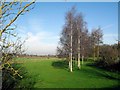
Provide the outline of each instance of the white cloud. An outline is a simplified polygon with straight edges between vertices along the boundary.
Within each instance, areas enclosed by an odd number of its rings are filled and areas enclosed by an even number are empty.
[[[103,42],[106,44],[112,44],[117,43],[118,38],[118,34],[107,34],[103,35]]]
[[[105,34],[104,37],[118,37],[118,34]]]
[[[114,24],[109,24],[105,26],[100,29],[104,30],[108,29],[114,26]]]
[[[26,53],[29,54],[45,55],[52,54],[56,54],[56,48],[58,44],[59,36],[57,35],[53,32],[47,31],[49,30],[44,30],[44,26],[43,28],[44,25],[41,25],[45,22],[42,21],[42,22],[39,20],[35,18],[31,18],[33,19],[29,19],[27,23],[29,25],[27,26],[22,26],[17,30],[20,32],[20,36],[24,38],[29,38],[26,40],[25,47],[26,49],[27,47]]]
[[[109,24],[107,25],[102,27],[101,29],[103,30],[103,35],[104,33],[103,38],[103,42],[106,44],[112,44],[117,43],[118,35],[117,31],[112,32],[114,31],[110,31],[112,27],[113,29],[114,25],[115,24]]]
[[[26,44],[25,45],[27,46],[27,50],[26,53],[30,54],[45,55],[52,54],[56,54],[56,52],[57,42],[58,36],[54,36],[51,34],[43,32],[45,33],[41,33],[41,32],[35,34],[34,36],[31,32],[28,32],[27,34],[29,38],[28,39],[27,41],[26,39]],[[50,40],[51,43],[47,42],[48,41]],[[55,40],[56,42],[51,42],[54,41]]]

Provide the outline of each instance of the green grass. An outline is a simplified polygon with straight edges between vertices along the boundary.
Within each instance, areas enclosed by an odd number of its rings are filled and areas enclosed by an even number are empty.
[[[39,88],[111,88],[118,87],[118,83],[120,80],[117,79],[119,78],[117,73],[110,72],[100,69],[93,67],[87,64],[91,64],[91,62],[84,62],[84,66],[83,64],[81,70],[78,70],[76,67],[72,69],[75,70],[72,73],[68,71],[68,69],[66,64],[67,63],[62,60],[55,58],[51,58],[49,59],[45,58],[39,59],[41,58],[18,58],[17,61],[22,62],[22,67],[23,67],[27,70],[26,77],[25,77],[21,80],[19,86],[18,84],[18,88],[21,84],[22,85],[26,87]]]

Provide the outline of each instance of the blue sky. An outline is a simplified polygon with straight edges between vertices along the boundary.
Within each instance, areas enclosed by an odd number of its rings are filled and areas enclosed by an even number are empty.
[[[63,24],[64,26],[65,17],[65,13],[74,5],[76,6],[77,10],[77,12],[82,12],[84,16],[84,18],[87,23],[88,28],[89,32],[90,32],[92,28],[95,28],[99,26],[103,29],[103,33],[104,35],[103,40],[105,44],[111,44],[116,43],[116,41],[118,38],[118,3],[116,2],[98,2],[100,3],[96,2],[38,2],[35,4],[35,8],[28,13],[27,13],[19,18],[16,23],[18,26],[18,31],[22,37],[28,37],[28,39],[26,42],[26,47],[28,48],[27,53],[32,54],[44,55],[47,54],[55,54],[56,52],[56,48],[58,44],[60,34],[62,30]]]

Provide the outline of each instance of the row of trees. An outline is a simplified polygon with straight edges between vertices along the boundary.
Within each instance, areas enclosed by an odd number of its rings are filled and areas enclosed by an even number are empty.
[[[82,59],[82,63],[83,63],[83,59],[86,57],[90,57],[90,56],[94,57],[94,60],[97,58],[95,57],[99,58],[99,47],[102,42],[102,36],[103,36],[101,28],[99,27],[95,29],[93,29],[91,33],[89,32],[88,32],[86,20],[85,22],[82,14],[83,13],[77,13],[76,9],[75,7],[71,7],[73,8],[67,12],[65,18],[65,24],[64,24],[62,32],[60,37],[59,46],[57,48],[57,54],[59,57],[63,57],[67,58],[67,59],[69,63],[69,68],[72,73],[72,61],[73,59],[77,60],[77,65],[79,69],[81,68],[80,59]]]

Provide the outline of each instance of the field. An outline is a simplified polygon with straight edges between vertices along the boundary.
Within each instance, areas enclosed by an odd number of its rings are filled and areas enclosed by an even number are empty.
[[[118,87],[118,83],[120,80],[118,76],[118,73],[109,72],[95,67],[90,64],[93,62],[87,62],[89,61],[83,63],[81,70],[79,70],[75,67],[74,69],[73,67],[73,73],[69,72],[65,61],[57,58],[48,58],[50,59],[44,58],[19,58],[18,57],[17,62],[21,63],[21,64],[25,71],[26,70],[25,76],[23,76],[23,78],[20,82],[17,87],[38,88],[114,88]]]

